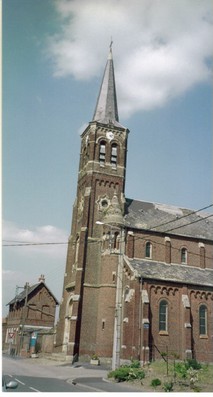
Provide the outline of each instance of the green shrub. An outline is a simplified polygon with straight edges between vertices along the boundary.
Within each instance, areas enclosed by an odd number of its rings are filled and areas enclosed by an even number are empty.
[[[136,379],[142,380],[145,376],[145,373],[142,369],[138,368],[132,368],[129,366],[123,366],[111,372],[108,375],[109,378],[113,378],[112,377],[119,382],[135,380]]]
[[[195,359],[188,359],[185,364],[185,365],[187,369],[192,368],[196,370],[202,369],[200,368],[202,367],[201,364]]]
[[[151,382],[151,386],[153,387],[156,387],[160,385],[161,385],[161,383],[160,379],[156,378],[157,379],[153,379]]]
[[[194,359],[188,359],[188,360],[184,362],[180,362],[175,364],[175,371],[180,377],[185,379],[187,376],[187,371],[191,368],[195,370],[198,370],[202,368],[201,364]]]
[[[187,376],[187,369],[185,363],[176,363],[175,366],[175,371],[180,377],[185,379]]]
[[[130,365],[131,368],[140,368],[141,366],[140,361],[138,360],[132,360],[131,364]]]
[[[139,379],[140,380],[144,379],[145,375],[145,373],[142,369],[138,368],[130,368],[129,375],[129,380]]]
[[[167,382],[169,383],[164,383],[163,388],[165,392],[169,392],[173,391],[173,383],[171,382]]]
[[[122,382],[128,380],[129,374],[130,369],[127,367],[121,367],[113,371],[108,374],[108,377],[114,377],[118,382]]]

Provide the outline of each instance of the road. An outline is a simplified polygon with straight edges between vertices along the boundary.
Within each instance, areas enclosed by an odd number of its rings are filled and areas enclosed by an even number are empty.
[[[39,359],[26,359],[14,358],[3,356],[2,361],[2,371],[8,380],[12,379],[18,381],[18,388],[11,392],[82,392],[132,392],[140,392],[136,389],[122,384],[116,384],[106,381],[108,370],[100,368],[91,368],[86,364],[72,366],[69,364],[60,363],[49,360],[43,361]]]

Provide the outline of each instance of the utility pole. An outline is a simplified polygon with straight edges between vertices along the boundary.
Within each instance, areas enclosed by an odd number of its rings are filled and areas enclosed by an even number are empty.
[[[114,325],[113,347],[112,362],[112,370],[114,370],[120,366],[121,339],[121,333],[122,311],[122,304],[123,270],[123,262],[125,242],[125,235],[124,226],[120,225],[109,224],[101,221],[96,221],[96,224],[101,225],[109,226],[111,234],[113,229],[119,230],[120,234],[119,250],[118,257],[117,277],[116,290],[115,314]],[[111,247],[110,249],[110,255],[111,253]]]
[[[120,362],[121,342],[121,333],[122,311],[122,292],[123,270],[123,266],[124,244],[124,230],[121,226],[120,231],[120,238],[118,264],[117,284],[116,287],[116,296],[115,315],[114,330],[113,349],[112,366],[112,370],[114,370],[120,366]]]
[[[24,288],[26,292],[25,298],[25,302],[24,306],[22,310],[23,310],[22,315],[22,324],[19,325],[22,325],[21,335],[20,342],[20,351],[23,347],[24,331],[24,327],[26,322],[27,312],[27,304],[28,298],[29,284],[27,281],[25,287],[22,287],[20,288]]]

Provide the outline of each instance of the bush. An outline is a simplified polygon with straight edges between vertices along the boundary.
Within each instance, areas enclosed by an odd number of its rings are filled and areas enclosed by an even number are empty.
[[[176,363],[175,366],[175,371],[178,375],[179,374],[180,377],[185,379],[187,376],[187,369],[185,363]]]
[[[117,369],[116,370],[109,373],[108,376],[109,377],[114,377],[118,382],[122,382],[128,380],[129,373],[130,369],[127,367],[121,367]]]
[[[112,377],[119,382],[135,380],[136,379],[142,380],[145,376],[145,372],[142,369],[129,366],[123,366],[113,371],[111,371],[108,375],[109,378],[113,378]]]
[[[160,385],[161,385],[161,383],[160,379],[156,378],[157,379],[153,379],[151,382],[151,386],[153,387],[156,387]]]
[[[173,391],[173,383],[171,382],[167,382],[169,383],[164,383],[164,384],[163,388],[165,392],[169,392]]]
[[[129,375],[129,380],[139,379],[140,380],[144,379],[145,375],[145,373],[142,369],[138,368],[130,368]]]
[[[192,368],[195,370],[197,370],[201,369],[202,366],[201,365],[196,359],[188,359],[185,364],[185,365],[187,369]]]
[[[131,364],[130,365],[131,368],[140,368],[141,366],[140,361],[136,360],[132,360]]]
[[[175,366],[175,371],[180,377],[185,379],[187,376],[187,371],[191,368],[195,370],[197,370],[201,369],[201,364],[194,359],[188,359],[187,361],[180,363],[176,363]]]

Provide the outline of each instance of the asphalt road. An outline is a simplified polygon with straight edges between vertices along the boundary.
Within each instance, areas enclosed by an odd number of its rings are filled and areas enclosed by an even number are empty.
[[[23,393],[28,392],[26,393],[33,392],[88,392],[86,391],[91,392],[91,389],[83,388],[69,383],[65,380],[56,379],[50,378],[39,377],[25,376],[16,375],[12,376],[5,375],[5,376],[9,382],[9,380],[14,380],[18,382],[18,386],[17,389],[11,390],[8,391],[11,392],[16,392]]]
[[[2,372],[8,380],[16,380],[18,383],[18,388],[14,390],[11,390],[11,392],[63,392],[115,392],[140,392],[136,389],[122,384],[116,384],[106,381],[108,370],[100,367],[98,368],[92,368],[85,364],[78,365],[74,367],[63,363],[53,362],[49,360],[44,361],[35,359],[21,359],[17,357],[11,358],[12,357],[3,356],[2,361]]]

